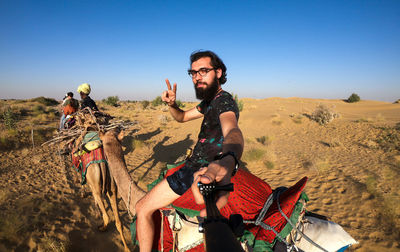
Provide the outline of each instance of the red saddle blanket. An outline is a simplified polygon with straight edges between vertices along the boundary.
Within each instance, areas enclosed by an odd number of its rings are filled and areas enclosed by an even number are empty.
[[[240,170],[231,180],[234,185],[234,191],[230,193],[228,204],[220,210],[221,214],[228,219],[231,214],[241,214],[244,220],[255,220],[258,216],[268,198],[274,192],[269,185],[264,181],[248,172]],[[279,195],[279,201],[282,212],[290,218],[293,223],[297,223],[300,212],[303,211],[303,204],[299,202],[301,196],[307,201],[307,196],[302,192],[307,180],[306,176],[297,183]],[[273,231],[264,229],[260,226],[252,224],[245,224],[245,234],[239,239],[243,241],[247,240],[248,244],[256,251],[270,251],[275,242],[276,235]],[[153,249],[160,252],[162,247],[164,251],[170,251],[173,246],[173,237],[172,232],[169,226],[167,217],[163,217],[163,230],[161,233],[161,216],[160,212],[156,212],[153,216],[157,229],[155,233]],[[285,238],[292,228],[287,222],[278,209],[276,201],[268,209],[263,222],[273,228]],[[191,217],[199,215],[199,211],[206,206],[196,204],[191,190],[188,191],[171,204],[175,209]],[[182,164],[167,171],[165,178],[184,166]],[[136,227],[134,222],[131,228],[132,240],[136,241]],[[202,244],[188,251],[204,251],[204,246]],[[159,236],[163,233],[163,239]],[[157,184],[153,182],[152,186]]]
[[[99,163],[103,162],[107,163],[104,153],[103,149],[102,147],[91,151],[81,156],[75,156],[74,154],[70,155],[72,156],[72,163],[75,170],[81,174],[82,180],[81,178],[81,183],[82,185],[86,184],[86,174],[88,166],[93,163]]]

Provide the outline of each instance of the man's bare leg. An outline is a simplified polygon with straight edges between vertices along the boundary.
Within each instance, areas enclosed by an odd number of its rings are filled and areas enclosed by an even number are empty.
[[[150,252],[152,248],[154,233],[154,223],[152,218],[152,214],[157,210],[170,204],[175,200],[181,196],[176,194],[170,187],[166,179],[164,179],[158,184],[140,200],[137,202],[136,207],[137,219],[136,224],[139,243],[140,251],[143,252]]]

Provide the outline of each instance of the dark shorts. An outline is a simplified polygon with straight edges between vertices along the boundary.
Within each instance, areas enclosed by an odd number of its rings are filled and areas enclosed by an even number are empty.
[[[186,165],[181,168],[171,175],[167,177],[167,181],[170,187],[173,191],[179,195],[183,195],[191,186],[194,180],[193,175],[196,170]]]

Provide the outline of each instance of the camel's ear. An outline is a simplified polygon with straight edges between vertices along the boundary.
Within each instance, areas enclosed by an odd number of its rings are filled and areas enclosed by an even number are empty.
[[[117,137],[119,141],[123,141],[122,140],[124,137],[124,132],[125,131],[121,130],[118,135]]]

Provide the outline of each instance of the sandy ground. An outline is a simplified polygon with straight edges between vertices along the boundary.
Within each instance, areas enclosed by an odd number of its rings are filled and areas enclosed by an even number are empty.
[[[306,175],[309,179],[305,190],[310,199],[307,209],[322,215],[343,226],[359,243],[348,251],[400,251],[400,193],[399,179],[400,169],[399,134],[392,130],[400,121],[400,104],[372,101],[363,101],[352,104],[339,100],[322,100],[298,98],[270,98],[261,100],[243,99],[244,106],[239,123],[245,138],[245,148],[241,166],[267,182],[273,187],[292,185]],[[58,155],[55,146],[44,147],[27,145],[0,152],[0,251],[123,251],[123,246],[113,222],[109,225],[108,232],[101,233],[96,228],[102,221],[88,188],[76,182],[77,174],[71,167],[69,161]],[[155,179],[167,163],[173,163],[195,144],[201,120],[180,124],[172,120],[167,109],[161,107],[142,109],[140,104],[124,103],[119,107],[99,106],[106,112],[123,119],[137,120],[141,127],[127,131],[123,142],[128,169],[133,179],[143,188]],[[323,127],[308,118],[319,104],[324,104],[341,116]],[[121,200],[119,204],[125,233],[130,247],[134,251],[129,232],[129,217]],[[108,207],[109,216],[113,219],[110,207]]]

